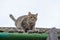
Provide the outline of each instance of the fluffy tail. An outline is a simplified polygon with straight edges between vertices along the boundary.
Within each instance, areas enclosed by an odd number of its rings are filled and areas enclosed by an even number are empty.
[[[12,14],[9,15],[11,19],[15,22],[16,20]]]

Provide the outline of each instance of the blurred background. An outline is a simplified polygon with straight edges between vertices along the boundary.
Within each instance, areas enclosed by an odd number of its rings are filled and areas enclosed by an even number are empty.
[[[27,15],[29,11],[34,14],[38,13],[38,18],[37,16],[38,19],[36,23],[35,27],[40,28],[50,28],[55,27],[60,29],[60,0],[0,0],[0,27],[15,27],[15,23],[14,25],[15,22],[12,20],[11,19],[9,16],[9,14],[12,14],[16,19],[20,16],[25,15]]]

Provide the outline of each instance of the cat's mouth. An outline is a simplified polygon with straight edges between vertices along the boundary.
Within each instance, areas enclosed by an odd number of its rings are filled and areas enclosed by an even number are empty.
[[[33,24],[37,21],[30,21],[30,24]]]

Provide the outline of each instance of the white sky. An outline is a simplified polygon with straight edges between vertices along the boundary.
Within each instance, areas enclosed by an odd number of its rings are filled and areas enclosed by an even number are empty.
[[[9,26],[14,27],[15,26],[14,23],[15,22],[11,20],[9,16],[9,14],[13,14],[15,18],[16,18],[23,15],[27,15],[29,11],[35,14],[36,13],[38,13],[38,19],[36,23],[36,26],[34,27],[44,28],[42,27],[47,28],[55,27],[60,28],[60,0],[0,0],[0,28],[1,26],[6,27],[11,27]]]

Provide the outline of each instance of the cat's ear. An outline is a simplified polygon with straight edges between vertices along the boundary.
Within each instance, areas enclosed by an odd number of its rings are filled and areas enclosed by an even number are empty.
[[[36,13],[36,18],[38,15],[38,13]]]
[[[31,12],[28,12],[28,15],[31,15]]]

